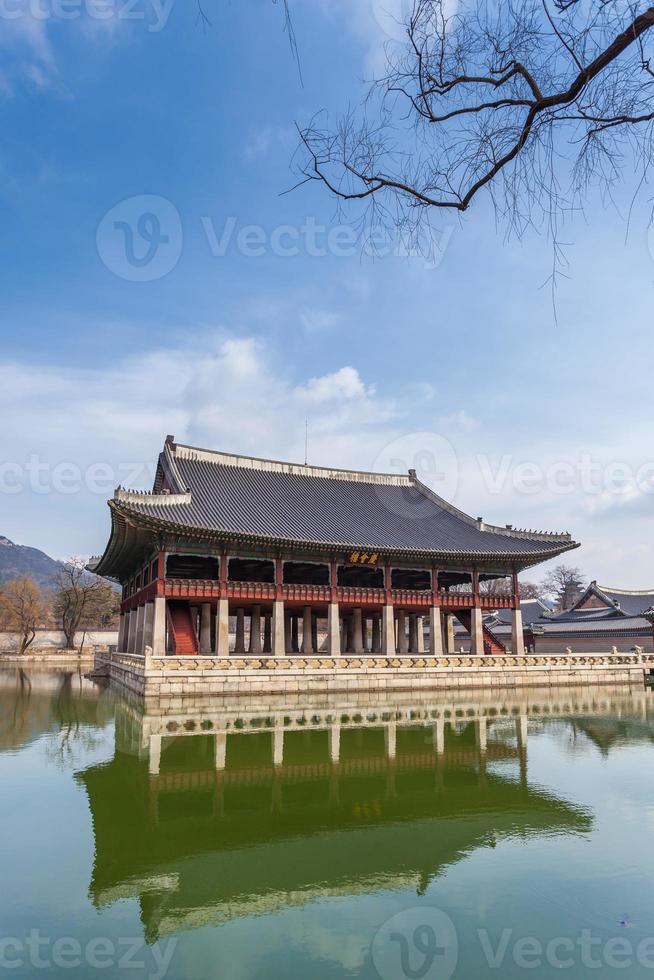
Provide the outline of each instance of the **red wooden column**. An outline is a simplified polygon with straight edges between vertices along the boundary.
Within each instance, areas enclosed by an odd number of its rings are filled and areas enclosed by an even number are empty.
[[[156,585],[156,596],[161,597],[165,595],[165,552],[159,551],[157,556]]]
[[[518,573],[514,570],[512,574],[513,592],[512,599],[513,597],[513,608],[515,609],[520,607],[519,583],[518,578]]]
[[[330,576],[331,602],[334,603],[338,601],[337,586],[337,563],[335,559],[330,562]]]
[[[282,600],[283,596],[283,559],[279,557],[275,559],[275,595],[277,600]]]

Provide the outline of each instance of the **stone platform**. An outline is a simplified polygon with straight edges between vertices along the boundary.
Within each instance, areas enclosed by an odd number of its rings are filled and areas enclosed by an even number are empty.
[[[614,684],[641,684],[654,669],[654,654],[595,654],[472,656],[463,654],[436,657],[408,656],[347,655],[335,657],[293,655],[285,657],[158,657],[121,653],[97,653],[94,668],[109,677],[111,681],[144,698],[209,695],[213,696],[347,692],[419,691],[503,687],[551,687]]]

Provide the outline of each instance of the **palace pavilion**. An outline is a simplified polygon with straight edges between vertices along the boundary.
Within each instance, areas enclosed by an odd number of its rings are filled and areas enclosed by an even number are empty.
[[[169,435],[160,454],[152,493],[118,489],[110,502],[111,534],[104,555],[90,566],[98,574],[116,579],[123,587],[118,652],[175,657],[325,655],[331,657],[369,652],[383,655],[454,652],[454,618],[471,634],[471,654],[507,652],[484,624],[484,614],[499,607],[510,611],[512,652],[524,653],[523,628],[518,591],[518,573],[578,546],[568,534],[546,533],[491,526],[456,509],[421,483],[412,469],[405,475],[350,471],[265,460],[200,449],[176,443]],[[506,597],[492,596],[489,581],[507,577],[512,584]]]

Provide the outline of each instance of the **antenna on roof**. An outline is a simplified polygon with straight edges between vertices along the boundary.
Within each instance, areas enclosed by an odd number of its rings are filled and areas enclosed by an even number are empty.
[[[305,418],[305,454],[304,465],[307,466],[308,464],[308,418]]]

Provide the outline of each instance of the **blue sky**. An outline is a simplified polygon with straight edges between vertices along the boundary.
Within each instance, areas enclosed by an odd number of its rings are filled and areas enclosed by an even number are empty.
[[[291,0],[304,86],[288,47],[280,6],[267,0],[204,0],[212,25],[203,31],[192,3],[139,1],[126,9],[119,0],[68,0],[70,18],[34,16],[53,2],[28,0],[13,19],[0,18],[0,179],[2,293],[0,533],[58,556],[102,552],[109,525],[106,501],[116,483],[144,485],[167,432],[188,443],[258,455],[303,459],[305,418],[309,420],[309,461],[368,469],[425,467],[436,489],[462,508],[496,523],[572,532],[584,545],[574,556],[589,577],[615,586],[652,587],[651,345],[654,262],[649,248],[647,191],[640,197],[626,235],[627,192],[616,188],[617,208],[595,197],[564,230],[571,275],[558,286],[556,323],[547,287],[552,249],[542,236],[507,242],[482,198],[462,221],[447,219],[441,227],[438,262],[392,254],[372,259],[347,241],[356,212],[337,213],[333,200],[317,185],[283,194],[295,181],[289,165],[296,143],[294,127],[322,107],[335,114],[364,94],[363,80],[378,69],[394,23],[384,12],[395,0]],[[167,238],[152,265],[144,261],[161,234]],[[129,234],[137,264],[126,261]]]

